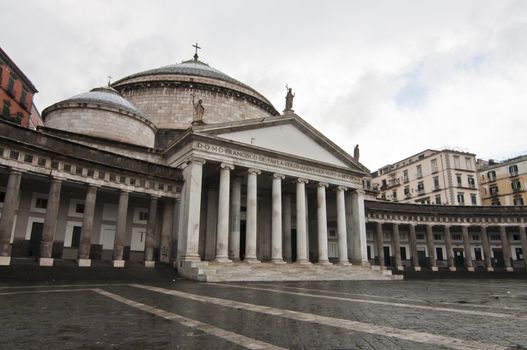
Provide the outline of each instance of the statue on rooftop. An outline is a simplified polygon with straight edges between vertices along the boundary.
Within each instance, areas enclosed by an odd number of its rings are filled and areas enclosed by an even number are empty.
[[[359,161],[360,153],[359,149],[359,145],[357,144],[354,149],[354,156],[355,160]]]
[[[285,110],[292,110],[293,104],[293,99],[295,96],[294,92],[293,94],[292,92],[292,88],[289,88],[288,85],[286,85],[287,93],[285,100],[286,98],[286,103]]]
[[[198,124],[203,123],[204,108],[202,104],[202,99],[199,99],[197,103],[195,102],[195,98],[193,94],[192,98],[192,102],[194,111],[193,116],[193,120],[192,124]]]

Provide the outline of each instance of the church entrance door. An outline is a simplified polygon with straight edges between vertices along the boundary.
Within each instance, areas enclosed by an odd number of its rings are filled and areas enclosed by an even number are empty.
[[[43,223],[33,222],[32,224],[31,233],[28,252],[28,256],[37,257],[39,256],[40,244],[41,244],[43,229]]]

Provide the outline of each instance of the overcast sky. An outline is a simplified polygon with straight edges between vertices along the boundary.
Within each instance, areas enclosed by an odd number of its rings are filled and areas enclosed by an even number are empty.
[[[303,118],[351,154],[355,144],[360,144],[362,163],[373,170],[429,148],[453,147],[475,153],[480,158],[502,159],[527,153],[527,1],[393,1],[247,1],[145,1],[80,1],[19,1],[2,2],[0,44],[39,89],[35,102],[40,111],[51,104],[106,83],[108,73],[117,79],[132,73],[190,59],[193,54],[192,44],[197,41],[203,48],[200,53],[201,60],[256,89],[269,99],[279,111],[283,111],[286,82],[295,91],[294,110]]]

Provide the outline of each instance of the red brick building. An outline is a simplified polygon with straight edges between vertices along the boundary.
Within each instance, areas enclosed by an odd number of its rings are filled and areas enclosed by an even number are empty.
[[[25,127],[29,127],[29,121],[33,103],[33,95],[38,92],[32,83],[4,51],[0,47],[0,117],[5,120],[18,124]]]

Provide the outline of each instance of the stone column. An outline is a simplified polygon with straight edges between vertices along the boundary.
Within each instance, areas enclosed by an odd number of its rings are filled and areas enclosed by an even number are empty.
[[[95,208],[97,191],[97,187],[90,184],[85,198],[83,220],[80,240],[78,260],[78,267],[90,267],[91,265],[90,253],[91,243],[91,238],[93,230],[93,225]]]
[[[502,249],[505,268],[506,271],[512,272],[513,268],[511,264],[511,250],[508,239],[506,228],[506,226],[500,226],[500,234],[502,245]]]
[[[465,266],[467,270],[468,271],[472,272],[475,270],[473,266],[471,250],[471,245],[470,238],[468,232],[468,226],[462,226],[462,236],[464,247],[465,259]]]
[[[392,227],[392,236],[393,248],[395,260],[395,268],[399,271],[404,271],[404,267],[402,263],[400,247],[400,241],[399,224],[393,222]]]
[[[214,260],[216,253],[216,240],[218,220],[218,207],[219,195],[218,188],[213,186],[209,186],[207,190],[206,200],[207,200],[206,208],[205,223],[204,237],[204,260],[210,261]]]
[[[481,226],[480,233],[483,249],[485,267],[486,271],[490,272],[495,270],[492,266],[491,256],[491,252],[487,230],[487,226]]]
[[[201,261],[198,252],[200,225],[201,199],[202,183],[202,177],[203,167],[205,160],[193,157],[183,171],[184,183],[182,194],[182,198],[179,218],[180,222],[178,232],[178,261]]]
[[[378,263],[381,268],[381,269],[385,268],[384,254],[383,243],[384,238],[383,236],[382,223],[377,221],[376,225],[375,244],[376,250],[376,254],[378,261]]]
[[[291,195],[288,193],[284,193],[283,198],[283,206],[282,210],[283,216],[283,254],[285,262],[292,262],[292,239],[291,234],[292,230],[291,215]]]
[[[409,233],[411,261],[412,266],[415,271],[421,271],[421,267],[420,267],[418,258],[416,237],[415,226],[414,224],[409,224]]]
[[[329,264],[328,253],[328,246],[327,223],[326,200],[326,192],[325,190],[328,185],[327,183],[319,182],[317,188],[317,226],[318,230],[317,234],[318,242],[318,263],[324,265]]]
[[[352,230],[352,239],[347,243],[351,245],[351,259],[352,263],[361,266],[370,266],[367,255],[366,217],[364,206],[364,191],[360,189],[357,189],[350,193],[350,199]]]
[[[125,263],[123,258],[124,252],[124,242],[126,234],[126,229],[128,208],[129,192],[127,191],[121,190],[119,197],[119,201],[118,205],[117,216],[116,230],[114,240],[113,265],[115,267],[124,267]]]
[[[306,201],[305,184],[309,182],[305,179],[298,178],[296,186],[296,227],[297,255],[296,262],[301,264],[305,264],[309,263],[307,252],[307,226],[306,219],[307,215],[306,210]]]
[[[145,259],[144,263],[146,268],[147,267],[151,268],[155,267],[154,255],[155,237],[157,215],[158,197],[152,196],[150,200],[149,212],[149,216],[146,230],[145,249]]]
[[[161,234],[160,245],[159,249],[160,253],[160,262],[166,263],[170,263],[171,258],[170,253],[172,242],[173,221],[174,206],[172,198],[165,198],[163,212],[163,218]]]
[[[257,239],[257,175],[261,174],[261,171],[256,169],[248,169],[247,192],[247,208],[246,231],[246,244],[245,257],[244,262],[251,263],[259,262],[256,255]]]
[[[223,163],[220,166],[220,182],[219,187],[218,210],[217,230],[216,237],[216,247],[215,262],[231,262],[228,256],[229,226],[230,183],[230,171],[234,169],[234,165]]]
[[[271,231],[271,262],[276,263],[284,263],[282,253],[282,188],[281,184],[285,176],[280,174],[273,174],[272,185],[272,216],[271,220],[272,224]]]
[[[9,176],[5,194],[4,203],[0,220],[0,265],[10,265],[11,255],[11,246],[10,242],[14,219],[19,195],[20,195],[20,185],[22,174],[19,170],[11,169],[9,173]]]
[[[346,226],[346,219],[345,196],[345,192],[347,188],[339,186],[336,191],[336,199],[337,221],[338,248],[339,254],[339,265],[349,265],[348,252],[348,248]]]
[[[427,249],[429,266],[432,272],[433,271],[438,271],[436,260],[436,256],[434,246],[433,226],[429,224],[427,225],[426,226],[426,231]]]
[[[527,252],[527,244],[526,227],[522,225],[519,228],[520,237],[522,244],[522,251],[524,267],[525,268],[527,269],[527,256],[526,258]]]
[[[231,196],[230,219],[229,251],[229,258],[235,261],[240,261],[240,231],[241,209],[241,187],[242,179],[239,175],[233,178]]]
[[[454,259],[452,245],[451,235],[450,226],[445,224],[444,229],[445,240],[446,250],[447,262],[449,270],[452,271],[456,271],[456,268],[454,263]]]
[[[45,220],[43,228],[42,239],[40,247],[40,251],[39,266],[52,266],[53,264],[52,251],[57,222],[60,203],[60,194],[62,181],[59,179],[53,178],[49,189]]]

